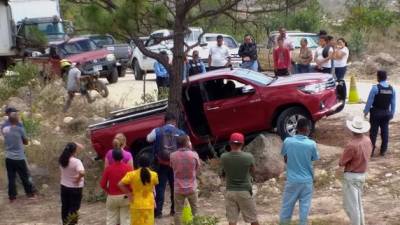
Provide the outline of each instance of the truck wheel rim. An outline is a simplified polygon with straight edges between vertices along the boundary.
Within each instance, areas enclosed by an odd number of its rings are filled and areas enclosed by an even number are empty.
[[[297,129],[296,130],[298,120],[299,120],[306,117],[300,114],[296,114],[291,116],[286,120],[285,129],[286,127],[286,132],[291,136],[292,136],[296,135]]]

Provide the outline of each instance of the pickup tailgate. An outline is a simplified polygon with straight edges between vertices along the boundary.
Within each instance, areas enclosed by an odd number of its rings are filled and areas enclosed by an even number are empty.
[[[112,148],[112,140],[117,133],[123,133],[127,138],[127,147],[134,153],[141,149],[132,149],[132,146],[139,142],[145,142],[147,134],[153,129],[160,126],[164,123],[164,115],[167,108],[167,100],[153,103],[127,109],[115,111],[111,113],[110,118],[103,122],[91,125],[88,127],[93,148],[95,149],[99,157],[103,158],[108,150]]]
[[[106,49],[114,54],[117,60],[128,61],[131,57],[132,53],[132,49],[130,45],[128,44],[115,44],[113,45],[105,45],[104,48],[106,48]]]

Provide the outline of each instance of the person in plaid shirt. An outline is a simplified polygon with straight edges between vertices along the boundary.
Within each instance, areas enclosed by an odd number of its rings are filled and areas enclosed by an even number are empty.
[[[197,195],[196,191],[197,187],[196,175],[199,170],[200,166],[200,160],[197,152],[193,151],[189,136],[185,135],[182,135],[177,138],[178,150],[172,153],[170,157],[170,163],[173,170],[174,176],[174,197],[175,213],[174,217],[175,225],[181,225],[181,217],[185,202],[185,199],[188,199],[193,215],[196,215],[197,211]]]

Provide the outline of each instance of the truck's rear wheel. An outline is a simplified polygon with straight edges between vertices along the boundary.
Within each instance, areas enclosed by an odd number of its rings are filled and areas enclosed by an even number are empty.
[[[152,146],[147,146],[143,148],[138,152],[134,155],[134,162],[135,168],[137,164],[138,165],[140,157],[144,156],[148,157],[151,163],[151,165],[154,165],[154,161],[153,148]]]
[[[137,60],[134,60],[133,66],[134,64],[133,69],[134,75],[136,80],[143,80],[144,71],[140,69],[140,66]]]
[[[96,89],[101,96],[105,98],[109,95],[109,91],[106,85],[103,81],[99,80],[97,80],[95,86],[96,84]]]
[[[293,136],[296,134],[297,130],[296,128],[298,120],[304,118],[308,120],[310,128],[310,132],[306,135],[308,136],[312,133],[314,125],[314,124],[306,110],[300,107],[292,107],[283,111],[279,116],[277,120],[277,129],[278,133],[284,141],[285,137]]]
[[[107,77],[107,79],[110,84],[115,83],[118,81],[118,71],[116,67],[112,70],[112,71]]]
[[[2,77],[6,71],[7,67],[7,59],[5,58],[0,57],[0,77]]]
[[[118,69],[118,73],[119,77],[125,77],[127,68],[123,66],[119,66]]]

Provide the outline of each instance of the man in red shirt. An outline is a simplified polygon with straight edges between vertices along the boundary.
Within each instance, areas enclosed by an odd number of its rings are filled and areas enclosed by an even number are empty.
[[[110,165],[104,170],[100,185],[107,194],[106,209],[107,207],[107,225],[117,225],[115,224],[124,225],[130,225],[129,201],[127,197],[124,192],[119,189],[118,184],[125,175],[134,169],[128,164],[120,162],[123,158],[123,154],[121,150],[113,150],[112,155],[115,163]]]
[[[183,135],[177,138],[177,143],[179,149],[171,154],[170,159],[170,163],[174,173],[174,199],[175,213],[174,217],[175,225],[181,225],[181,217],[185,202],[187,198],[194,216],[197,212],[197,195],[196,191],[197,187],[196,175],[199,170],[200,166],[200,161],[197,152],[193,151],[190,141],[189,136]]]
[[[344,167],[343,196],[343,200],[344,208],[350,220],[352,225],[365,225],[362,201],[362,196],[363,186],[365,182],[368,163],[372,150],[372,144],[370,138],[363,134],[369,131],[371,125],[360,117],[354,117],[353,121],[347,121],[347,127],[353,134],[352,138],[345,148],[339,162],[340,166]]]
[[[290,52],[289,49],[284,46],[284,40],[282,37],[278,37],[277,41],[278,43],[278,47],[274,49],[273,54],[275,75],[278,76],[285,76],[289,75],[289,71],[291,64]]]

